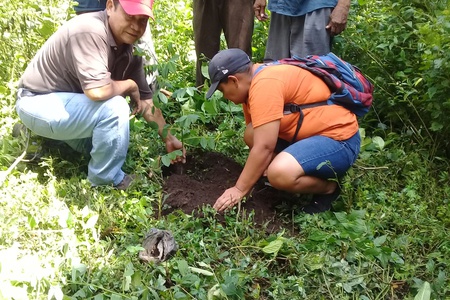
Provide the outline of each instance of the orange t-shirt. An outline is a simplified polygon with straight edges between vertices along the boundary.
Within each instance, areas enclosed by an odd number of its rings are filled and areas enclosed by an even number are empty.
[[[288,141],[292,140],[298,123],[299,113],[283,114],[284,105],[288,103],[307,104],[324,101],[330,97],[331,93],[326,84],[319,78],[308,71],[292,65],[275,65],[262,68],[253,78],[250,87],[248,100],[243,106],[245,119],[247,124],[251,123],[254,128],[276,120],[281,120],[279,132],[279,137]],[[353,136],[359,130],[356,115],[344,107],[337,105],[324,105],[316,107],[303,109],[304,119],[296,140],[318,135],[326,136],[336,140],[344,140]],[[253,66],[253,72],[261,65],[257,64]]]

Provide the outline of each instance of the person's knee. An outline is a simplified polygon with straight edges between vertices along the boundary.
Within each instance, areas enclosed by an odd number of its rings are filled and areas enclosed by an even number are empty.
[[[303,169],[293,157],[287,153],[283,152],[276,156],[275,158],[269,166],[267,170],[267,177],[271,185],[275,188],[281,190],[292,190],[294,186],[296,186],[298,179],[303,173]]]
[[[121,96],[116,96],[104,102],[104,109],[103,109],[108,116],[112,117],[125,118],[128,120],[130,109],[128,104],[125,98]]]
[[[280,190],[287,190],[293,185],[292,180],[288,175],[287,177],[286,169],[282,168],[280,165],[272,164],[271,164],[267,170],[267,177],[269,181],[272,186],[273,187]]]

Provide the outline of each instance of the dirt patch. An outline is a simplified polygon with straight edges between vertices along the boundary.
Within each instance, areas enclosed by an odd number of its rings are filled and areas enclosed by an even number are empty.
[[[165,202],[165,214],[179,209],[188,214],[199,214],[203,205],[209,205],[212,207],[218,197],[228,188],[234,185],[244,167],[233,160],[219,153],[213,152],[199,152],[187,156],[187,163],[183,165],[175,165],[163,170],[164,179],[164,190],[168,196]],[[292,213],[298,205],[294,204],[300,200],[294,195],[282,192],[265,185],[261,180],[254,188],[247,199],[241,205],[239,213],[248,214],[254,210],[253,222],[258,226],[267,225],[267,230],[272,231],[282,228],[291,228],[292,224]],[[224,215],[218,213],[217,217],[222,220]]]

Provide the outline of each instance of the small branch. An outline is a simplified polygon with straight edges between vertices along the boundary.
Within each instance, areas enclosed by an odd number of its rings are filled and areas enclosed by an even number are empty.
[[[3,184],[7,177],[17,165],[25,156],[26,154],[26,150],[18,157],[17,157],[13,164],[7,169],[9,170],[4,171],[1,173],[0,174],[0,186],[3,185]]]
[[[169,91],[164,89],[160,89],[160,92],[166,96],[169,97],[171,97],[173,93]]]
[[[367,170],[385,170],[390,168],[385,166],[379,167],[365,167],[356,165],[354,166],[360,169]]]
[[[327,281],[324,273],[322,269],[322,274],[324,281],[324,282],[331,297],[331,299],[333,299],[334,300],[335,298],[334,299],[333,294],[330,289],[329,284]]]

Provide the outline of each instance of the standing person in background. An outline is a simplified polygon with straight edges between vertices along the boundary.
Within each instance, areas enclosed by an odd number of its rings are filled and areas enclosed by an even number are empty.
[[[271,13],[269,33],[264,60],[269,61],[291,57],[295,55],[302,57],[313,54],[316,55],[328,54],[331,50],[332,37],[341,33],[346,27],[351,0],[269,0],[268,8]],[[256,17],[260,20],[264,20],[266,5],[266,0],[255,0],[254,8]]]
[[[93,186],[112,185],[117,189],[126,190],[135,177],[122,171],[129,145],[129,120],[130,108],[125,97],[129,96],[134,109],[132,113],[141,113],[146,122],[155,122],[158,126],[158,133],[164,142],[167,152],[182,150],[182,154],[173,162],[185,162],[185,152],[182,143],[170,133],[165,134],[166,123],[161,111],[153,105],[152,93],[146,80],[141,57],[133,55],[133,45],[144,33],[147,27],[149,17],[153,18],[152,6],[154,0],[107,0],[106,10],[76,16],[64,24],[48,39],[28,65],[19,82],[17,95],[16,110],[24,125],[36,134],[51,139],[63,141],[75,150],[89,154],[88,179]]]
[[[144,66],[148,66],[157,64],[157,58],[155,53],[154,44],[150,28],[148,25],[147,28],[143,35],[139,40],[136,45],[140,49],[143,51]],[[74,2],[78,3],[73,6],[76,14],[79,15],[85,13],[101,11],[106,9],[106,4],[107,0],[79,0]],[[157,83],[156,78],[158,74],[157,70],[154,72],[149,72],[146,76],[147,82],[154,93],[157,87]]]
[[[84,13],[100,11],[105,9],[106,7],[106,0],[79,0],[74,2],[78,3],[72,7],[74,8],[74,9],[77,15]]]
[[[223,30],[228,48],[238,48],[244,50],[251,58],[251,44],[254,22],[253,0],[193,0],[193,22],[194,40],[197,59],[196,68],[196,86],[199,87],[203,85],[205,79],[201,71],[202,63],[212,58],[220,49],[220,37]]]

